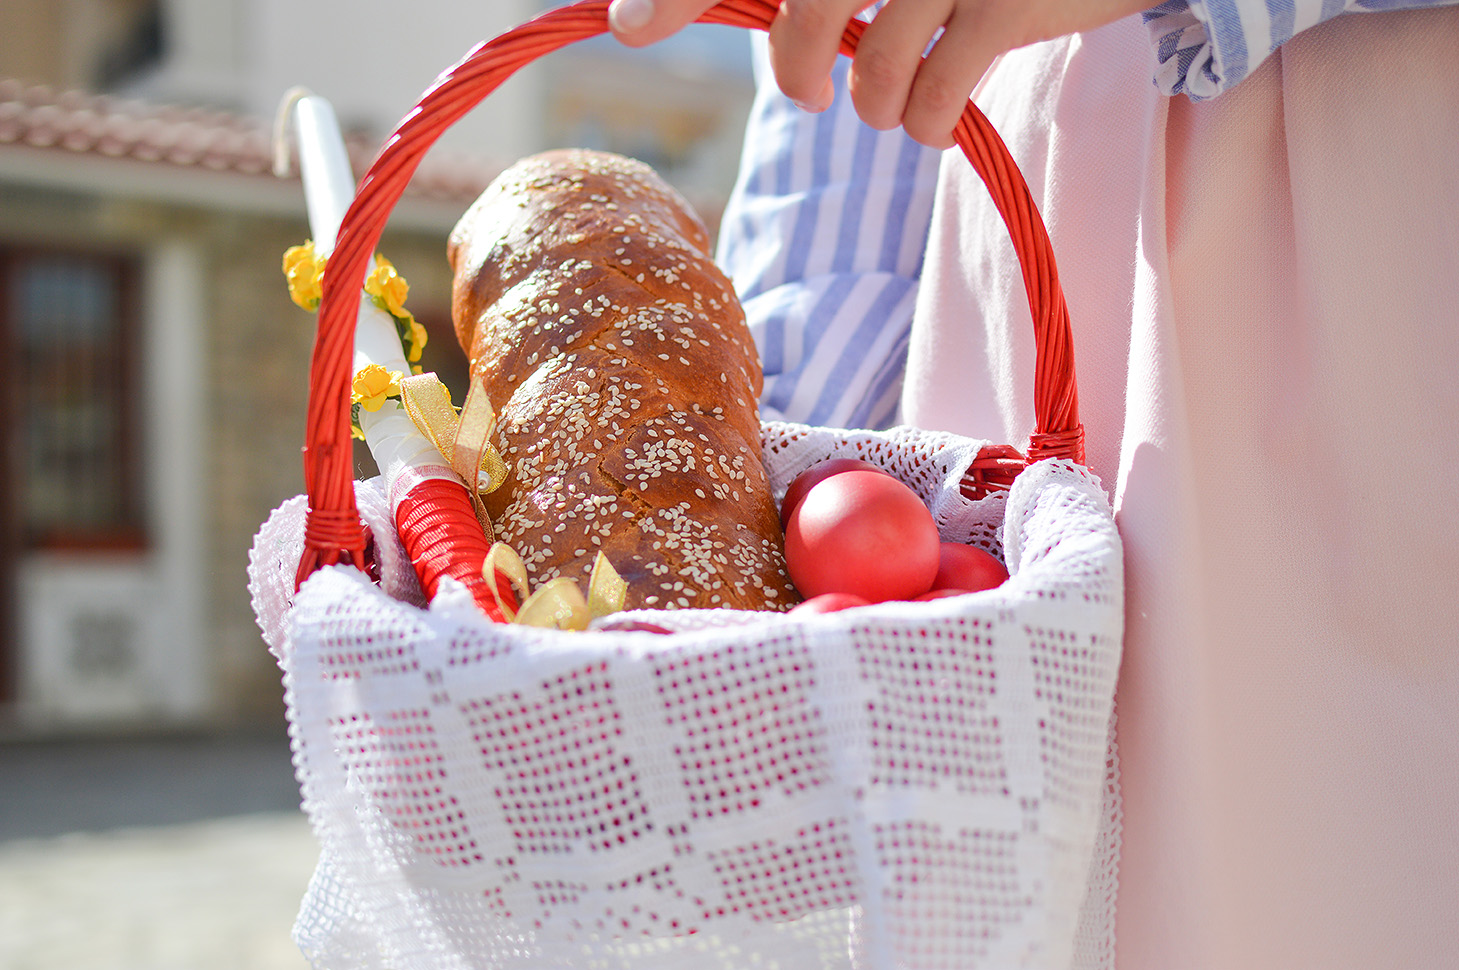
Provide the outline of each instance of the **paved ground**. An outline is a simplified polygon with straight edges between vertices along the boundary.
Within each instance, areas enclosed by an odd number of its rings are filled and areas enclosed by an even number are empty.
[[[15,743],[0,745],[0,968],[7,970],[305,970],[306,964],[289,938],[289,930],[317,854],[298,804],[286,743],[281,736],[161,738],[82,742]]]

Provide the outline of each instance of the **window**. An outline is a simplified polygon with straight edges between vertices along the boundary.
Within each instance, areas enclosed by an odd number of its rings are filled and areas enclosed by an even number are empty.
[[[96,83],[103,90],[110,90],[159,65],[164,55],[164,21],[160,2],[156,0],[128,0],[123,3],[112,3],[107,20],[110,31],[107,44],[100,52]]]
[[[10,533],[27,549],[139,549],[146,545],[139,435],[137,265],[133,259],[91,253],[0,248],[0,338],[11,377],[6,381],[8,482],[5,516],[12,524]]]

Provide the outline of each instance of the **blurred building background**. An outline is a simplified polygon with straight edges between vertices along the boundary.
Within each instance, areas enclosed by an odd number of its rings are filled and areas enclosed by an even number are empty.
[[[381,141],[437,74],[474,45],[554,4],[533,0],[415,0],[5,0],[0,5],[0,348],[8,365],[0,499],[0,738],[144,728],[275,724],[281,717],[279,676],[255,628],[244,576],[251,537],[270,510],[302,489],[301,447],[313,319],[289,302],[278,265],[284,249],[308,236],[300,183],[270,174],[273,117],[286,90],[300,84],[331,100],[348,132],[358,176]],[[396,209],[382,247],[412,284],[410,306],[435,334],[425,364],[449,378],[465,369],[450,333],[445,234],[501,166],[542,147],[578,145],[621,151],[649,162],[690,197],[713,228],[733,178],[750,91],[747,37],[730,28],[700,27],[654,48],[632,52],[603,37],[548,56],[519,73],[443,138]]]

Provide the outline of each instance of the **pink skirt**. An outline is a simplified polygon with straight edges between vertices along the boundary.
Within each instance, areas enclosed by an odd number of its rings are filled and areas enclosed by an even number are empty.
[[[1154,59],[1139,19],[1006,54],[976,96],[1012,149],[1046,215],[1070,306],[1091,466],[1112,492],[1126,550],[1127,640],[1117,703],[1124,811],[1115,961],[1120,970],[1450,968],[1459,953],[1459,342],[1459,7],[1342,17],[1302,33],[1231,91],[1205,104],[1159,96],[1150,83]],[[997,440],[1024,441],[1032,426],[1032,333],[1019,273],[1003,228],[969,166],[955,156],[944,163],[903,408],[910,424]]]

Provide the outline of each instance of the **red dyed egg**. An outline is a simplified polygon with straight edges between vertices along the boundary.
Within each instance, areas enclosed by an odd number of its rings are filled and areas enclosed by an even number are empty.
[[[965,589],[951,588],[934,588],[933,590],[913,598],[913,601],[922,602],[951,597],[965,595],[973,591]]]
[[[835,612],[854,607],[869,605],[869,601],[862,597],[848,593],[832,592],[818,595],[804,601],[789,611],[791,615],[802,614],[814,614]]]
[[[787,525],[791,514],[812,486],[833,475],[852,470],[871,471],[886,474],[882,469],[872,463],[853,458],[832,458],[819,462],[797,476],[790,484],[781,505],[780,516],[782,527]]]
[[[786,559],[791,578],[802,595],[809,598],[832,592],[852,593],[872,603],[912,598],[931,589],[938,569],[940,540],[932,515],[914,491],[896,478],[880,471],[849,470],[832,475],[811,486],[791,514],[786,529]]]
[[[998,559],[986,551],[973,546],[946,542],[940,544],[939,557],[939,566],[932,584],[933,589],[954,589],[974,592],[997,587],[1009,578],[1009,572]]]
[[[662,635],[671,635],[673,631],[659,625],[639,620],[627,620],[607,619],[596,629],[606,632],[644,632]]]

